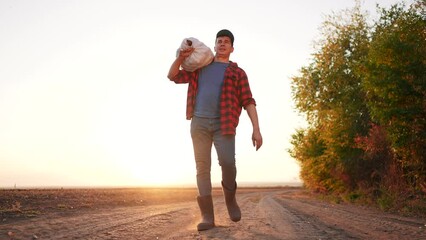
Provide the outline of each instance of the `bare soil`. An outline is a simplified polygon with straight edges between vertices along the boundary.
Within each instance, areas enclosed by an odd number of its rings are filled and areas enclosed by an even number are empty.
[[[195,199],[197,193],[195,189],[152,189],[146,188],[130,189],[38,189],[16,190],[0,190],[0,239],[147,239],[265,239],[269,240],[280,239],[426,239],[426,219],[422,217],[408,217],[397,214],[386,213],[374,208],[343,203],[335,204],[317,199],[302,188],[284,187],[286,188],[240,188],[237,196],[242,212],[242,220],[236,223],[229,220],[221,189],[215,189],[214,196],[216,228],[198,233],[196,226],[200,216]]]

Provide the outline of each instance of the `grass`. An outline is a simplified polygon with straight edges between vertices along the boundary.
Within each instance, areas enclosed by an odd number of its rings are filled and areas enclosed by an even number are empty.
[[[0,208],[0,215],[2,219],[4,219],[11,216],[22,216],[28,218],[36,217],[37,216],[41,214],[41,212],[37,210],[25,209],[23,209],[23,207],[19,201],[15,201],[17,202],[12,203],[10,207],[6,207]]]

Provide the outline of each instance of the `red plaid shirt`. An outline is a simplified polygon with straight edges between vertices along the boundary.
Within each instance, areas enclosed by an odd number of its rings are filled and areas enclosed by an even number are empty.
[[[251,104],[256,104],[251,92],[247,76],[244,70],[238,67],[237,63],[231,62],[225,71],[224,80],[221,91],[220,100],[220,107],[221,129],[223,135],[230,134],[235,135],[242,109]],[[189,83],[188,87],[187,98],[186,118],[190,120],[193,116],[195,105],[196,96],[198,88],[198,80],[199,70],[192,72],[188,72],[184,70],[180,70],[176,76],[172,81],[178,84],[183,83]]]

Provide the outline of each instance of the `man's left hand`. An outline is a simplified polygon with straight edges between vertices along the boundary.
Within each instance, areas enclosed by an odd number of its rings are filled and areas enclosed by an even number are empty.
[[[260,132],[261,131],[254,131],[252,135],[252,138],[253,146],[256,147],[256,151],[262,146],[263,142],[262,136]]]

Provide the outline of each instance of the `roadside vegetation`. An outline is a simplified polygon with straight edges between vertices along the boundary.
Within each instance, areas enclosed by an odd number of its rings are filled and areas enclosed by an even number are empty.
[[[426,54],[426,1],[418,0],[409,6],[402,2],[385,9],[377,5],[378,19],[369,19],[369,14],[361,11],[361,2],[357,1],[353,9],[345,10],[328,16],[321,27],[321,36],[315,43],[315,51],[309,64],[300,68],[300,73],[292,78],[292,94],[298,110],[305,116],[308,123],[307,128],[297,130],[292,136],[292,147],[289,152],[300,164],[302,178],[306,188],[341,201],[378,205],[382,209],[402,212],[426,214]]]

